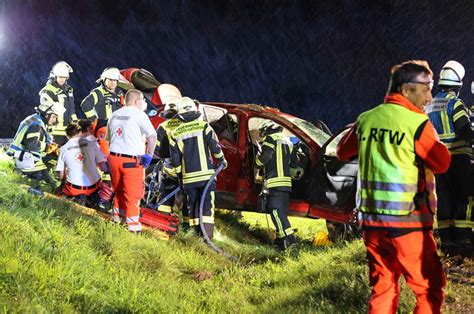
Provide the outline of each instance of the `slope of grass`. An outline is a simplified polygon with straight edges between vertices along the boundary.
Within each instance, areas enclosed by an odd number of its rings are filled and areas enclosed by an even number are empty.
[[[8,162],[0,161],[0,291],[0,306],[4,311],[29,312],[229,312],[255,313],[320,312],[341,312],[348,313],[365,312],[370,290],[368,284],[364,245],[359,241],[319,248],[309,245],[315,232],[325,229],[324,221],[292,218],[292,224],[299,229],[298,236],[302,244],[284,253],[278,253],[271,245],[271,223],[268,231],[265,215],[222,211],[218,214],[216,242],[230,253],[239,257],[240,262],[234,263],[213,251],[192,234],[181,234],[168,241],[161,240],[149,233],[138,236],[130,234],[121,226],[106,222],[98,218],[81,215],[69,204],[61,200],[47,199],[29,194],[17,185],[22,179],[12,173]],[[447,288],[451,298],[458,298],[457,302],[471,303],[468,287],[452,285]],[[414,298],[403,284],[400,308],[401,312],[409,312],[414,304]]]

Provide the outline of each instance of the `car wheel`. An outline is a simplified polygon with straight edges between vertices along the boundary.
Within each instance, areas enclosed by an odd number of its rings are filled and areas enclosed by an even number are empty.
[[[361,236],[361,232],[356,224],[348,223],[341,223],[329,221],[326,221],[326,224],[328,232],[329,239],[333,242],[344,241],[350,241],[358,238]]]
[[[146,169],[146,173],[144,183],[145,187],[145,191],[144,196],[142,200],[144,205],[151,204],[156,204],[159,198],[160,194],[159,189],[161,177],[158,173],[160,170],[160,162],[152,167],[151,166]],[[152,189],[150,192],[150,188]]]

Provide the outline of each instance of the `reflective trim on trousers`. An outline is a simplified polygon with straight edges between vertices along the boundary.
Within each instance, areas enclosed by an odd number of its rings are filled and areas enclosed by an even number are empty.
[[[438,220],[437,223],[437,228],[440,229],[444,229],[449,228],[454,226],[454,220]]]

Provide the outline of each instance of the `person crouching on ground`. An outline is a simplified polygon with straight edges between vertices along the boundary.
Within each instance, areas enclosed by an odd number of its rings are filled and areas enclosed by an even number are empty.
[[[66,127],[66,134],[69,139],[67,143],[60,148],[60,152],[56,169],[60,178],[64,183],[61,193],[67,196],[79,199],[91,198],[98,190],[100,186],[100,175],[97,167],[99,166],[102,171],[108,172],[106,158],[100,149],[96,141],[92,141],[82,136],[82,127],[78,122],[74,122]]]

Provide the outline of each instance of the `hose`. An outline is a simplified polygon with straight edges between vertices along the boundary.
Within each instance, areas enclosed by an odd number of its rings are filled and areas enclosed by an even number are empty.
[[[204,205],[205,197],[209,188],[213,181],[219,173],[224,167],[224,164],[220,164],[222,165],[219,165],[215,172],[208,181],[205,187],[204,187],[200,202],[199,209],[199,219],[201,231],[203,235],[205,242],[214,250],[218,253],[225,256],[226,257],[235,262],[237,262],[238,258],[228,253],[227,253],[215,245],[209,237],[205,229],[203,221],[203,209]]]

